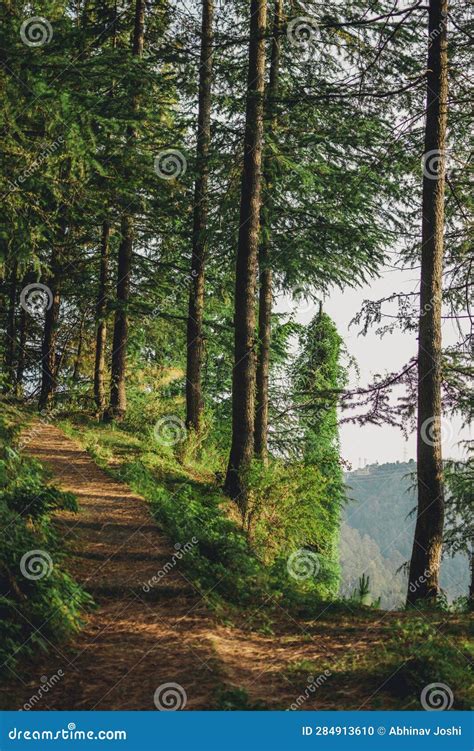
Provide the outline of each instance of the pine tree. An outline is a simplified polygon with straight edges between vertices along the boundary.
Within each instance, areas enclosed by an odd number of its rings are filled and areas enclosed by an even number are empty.
[[[334,594],[337,592],[337,578],[338,574],[340,510],[345,498],[344,481],[340,455],[337,407],[339,396],[346,382],[346,373],[340,362],[342,341],[334,323],[320,306],[319,312],[305,329],[300,338],[300,353],[292,369],[293,396],[297,411],[297,422],[294,428],[294,442],[297,457],[302,459],[305,465],[317,469],[324,481],[325,513],[325,556],[328,564],[335,574]]]
[[[250,8],[250,32],[244,148],[244,160],[242,176],[238,246],[237,251],[235,285],[235,317],[234,363],[232,385],[232,441],[225,485],[226,492],[237,501],[245,513],[246,497],[242,474],[251,464],[254,449],[255,365],[255,325],[256,319],[255,302],[257,267],[257,258],[260,224],[259,218],[261,206],[261,172],[263,137],[263,108],[265,57],[266,2],[262,0],[252,0]]]
[[[126,412],[126,372],[129,319],[128,307],[130,291],[130,283],[133,245],[134,241],[134,217],[126,208],[122,215],[120,228],[121,238],[118,253],[118,258],[116,292],[116,303],[112,352],[110,403],[107,413],[107,419],[123,420]],[[135,10],[132,53],[132,57],[141,58],[143,54],[144,43],[145,5],[144,0],[136,0]],[[135,131],[130,127],[128,133],[129,149],[135,139]],[[137,111],[139,104],[137,95],[133,95],[132,100],[133,111]]]
[[[94,373],[94,397],[98,412],[102,415],[105,405],[106,396],[105,389],[105,352],[107,337],[107,323],[106,319],[107,303],[107,290],[109,251],[110,225],[108,221],[104,220],[102,226],[99,283],[96,306],[96,324],[97,328],[96,339]]]
[[[199,96],[198,107],[196,176],[194,194],[194,204],[191,270],[191,284],[187,325],[186,407],[186,426],[199,435],[203,405],[201,376],[203,353],[203,324],[205,269],[205,258],[207,242],[207,219],[209,198],[208,193],[209,171],[209,153],[211,134],[211,94],[212,72],[214,0],[203,0],[202,5],[201,43],[199,77]]]
[[[268,204],[272,199],[273,184],[272,173],[274,169],[271,152],[271,146],[267,145],[267,152],[264,159],[263,176],[263,189],[266,194],[261,210],[261,232],[259,248],[259,278],[258,337],[258,353],[256,377],[256,399],[255,422],[255,455],[266,464],[268,457],[269,386],[271,327],[272,299],[273,293],[271,261],[270,257],[271,209]],[[277,118],[275,112],[280,70],[280,51],[283,23],[283,0],[275,0],[269,80],[266,95],[266,115],[268,139],[271,140],[277,126]]]
[[[417,468],[418,480],[418,502],[417,519],[409,575],[408,604],[420,599],[435,598],[438,594],[444,518],[444,496],[441,445],[441,385],[442,379],[441,318],[444,239],[445,165],[446,134],[448,101],[447,0],[429,0],[427,87],[422,212],[422,231],[418,368]]]

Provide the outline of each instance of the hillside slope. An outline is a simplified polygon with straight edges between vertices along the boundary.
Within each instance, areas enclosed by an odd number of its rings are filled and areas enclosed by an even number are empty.
[[[341,594],[350,595],[358,585],[358,578],[364,573],[370,576],[370,591],[374,600],[381,596],[381,607],[386,608],[397,608],[403,604],[406,594],[406,577],[402,571],[396,572],[410,557],[415,519],[411,513],[416,504],[414,488],[416,464],[412,461],[407,463],[374,464],[346,474],[347,494],[348,501],[343,513],[340,545],[341,565]],[[459,555],[453,559],[443,558],[441,584],[450,601],[467,594],[469,583],[468,561],[466,557]]]

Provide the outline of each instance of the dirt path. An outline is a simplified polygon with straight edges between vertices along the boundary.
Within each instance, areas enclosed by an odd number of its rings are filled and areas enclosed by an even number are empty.
[[[202,597],[176,569],[172,570],[147,592],[143,590],[144,584],[159,572],[176,551],[152,520],[145,501],[123,484],[115,481],[99,468],[81,448],[53,425],[41,425],[32,432],[27,451],[51,471],[57,484],[77,497],[80,509],[78,514],[62,512],[56,517],[66,548],[72,553],[69,567],[72,574],[93,596],[99,608],[90,614],[85,627],[68,648],[52,646],[50,655],[31,667],[28,684],[15,691],[16,707],[22,706],[40,685],[42,676],[52,676],[61,668],[65,677],[39,702],[38,709],[154,709],[154,693],[158,686],[168,682],[177,683],[186,690],[188,708],[210,708],[216,682],[213,648],[209,638],[213,625],[212,618],[203,606]]]
[[[221,709],[216,698],[223,689],[244,688],[250,702],[262,702],[269,708],[287,708],[304,694],[303,709],[376,708],[371,687],[340,684],[336,693],[325,677],[317,691],[308,690],[307,670],[293,672],[287,667],[303,662],[322,666],[353,649],[360,653],[377,647],[387,614],[374,615],[372,624],[326,622],[323,617],[310,622],[297,622],[282,612],[270,635],[248,630],[247,625],[227,627],[217,623],[205,605],[205,596],[174,567],[146,592],[143,587],[170,561],[177,548],[172,545],[152,519],[145,501],[101,470],[81,447],[52,425],[37,425],[30,435],[27,451],[51,470],[55,483],[77,496],[80,509],[78,514],[63,512],[57,515],[57,523],[70,557],[68,566],[73,576],[92,594],[98,606],[87,618],[85,627],[67,647],[52,645],[49,655],[39,658],[28,670],[28,682],[17,675],[7,693],[0,690],[1,707],[19,709],[36,693],[44,680],[62,671],[63,678],[34,706],[38,709],[153,710],[155,689],[166,683],[180,684],[187,696],[186,709]],[[255,614],[255,623],[263,623],[261,612]]]

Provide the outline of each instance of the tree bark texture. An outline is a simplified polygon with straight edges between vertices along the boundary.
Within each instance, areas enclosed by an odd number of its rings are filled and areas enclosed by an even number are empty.
[[[96,340],[94,374],[94,397],[98,412],[102,414],[105,407],[106,394],[105,389],[105,355],[107,335],[107,324],[106,320],[107,306],[107,291],[110,225],[106,220],[102,225],[99,285],[96,306]]]
[[[259,270],[260,286],[259,290],[258,345],[256,384],[255,434],[254,439],[255,455],[266,464],[268,460],[269,387],[272,299],[272,271],[270,255],[271,237],[271,199],[273,187],[273,169],[271,152],[267,150],[264,160],[263,173],[263,188],[265,192],[261,210],[261,236],[259,250]],[[283,21],[283,0],[275,0],[274,9],[273,32],[269,81],[266,100],[266,117],[270,139],[275,132],[277,125],[277,117],[275,111],[275,104],[278,91],[280,62],[280,50]]]
[[[265,0],[252,0],[250,10],[251,14],[244,153],[240,209],[240,222],[236,265],[234,335],[234,362],[232,388],[232,441],[225,485],[226,492],[237,501],[244,514],[246,510],[247,500],[243,476],[252,461],[254,449],[255,387],[256,356],[255,352],[256,294],[257,259],[260,225],[262,147],[263,137],[263,100],[264,92],[266,4]]]
[[[195,184],[191,270],[191,285],[188,312],[187,329],[186,405],[186,427],[199,435],[203,406],[201,376],[203,353],[203,327],[206,239],[208,206],[209,154],[211,135],[211,106],[212,58],[214,0],[203,0],[200,64],[196,169],[197,173]]]
[[[444,241],[445,157],[448,82],[447,75],[447,0],[429,0],[429,28],[426,118],[423,168],[422,232],[418,373],[417,475],[418,479],[418,505],[416,526],[410,568],[407,602],[411,604],[420,599],[435,598],[439,592],[439,578],[444,518],[444,498],[441,444],[441,387],[442,371],[441,330],[442,276]]]

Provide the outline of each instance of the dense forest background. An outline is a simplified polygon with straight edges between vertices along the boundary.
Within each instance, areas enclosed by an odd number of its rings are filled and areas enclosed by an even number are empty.
[[[105,636],[98,642],[103,668],[77,688],[72,681],[56,701],[68,701],[79,692],[84,708],[119,687],[150,629],[159,645],[162,620],[182,613],[204,665],[214,664],[209,651],[227,655],[227,671],[215,671],[208,694],[193,699],[199,707],[256,708],[265,692],[251,671],[271,672],[266,660],[280,637],[285,646],[277,672],[281,684],[327,658],[336,679],[332,702],[359,707],[383,690],[386,706],[418,707],[422,689],[443,677],[459,708],[467,706],[472,662],[466,633],[474,599],[473,445],[463,436],[457,460],[443,453],[443,435],[453,413],[466,429],[472,419],[472,92],[472,10],[461,0],[396,1],[204,0],[44,0],[34,4],[4,0],[1,5],[1,108],[0,447],[0,564],[1,655],[20,693],[23,661],[75,637],[77,659],[87,652],[87,639],[133,602],[136,623],[119,622],[124,646],[116,666]],[[411,338],[412,352],[393,373],[383,366],[367,382],[348,380],[358,365],[326,307],[331,296],[362,288],[390,269],[409,271],[415,281],[411,289],[394,289],[382,299],[361,299],[352,324],[361,337],[371,329],[382,338],[401,330]],[[347,423],[399,429],[416,437],[416,465],[375,466],[351,475],[340,445],[340,426]],[[141,667],[130,699],[141,709],[154,693]],[[244,676],[235,664],[244,641],[250,666]],[[135,539],[144,524],[150,537],[144,550]],[[284,689],[273,698],[279,709],[292,698]],[[216,678],[232,675],[230,699]],[[119,688],[110,706],[130,706]],[[377,633],[378,654],[370,652],[372,627]],[[350,629],[356,629],[362,652],[352,646]],[[211,610],[226,633],[207,620]],[[182,671],[176,656],[166,669]],[[299,314],[309,304],[310,320]],[[443,338],[448,324],[455,338]]]

